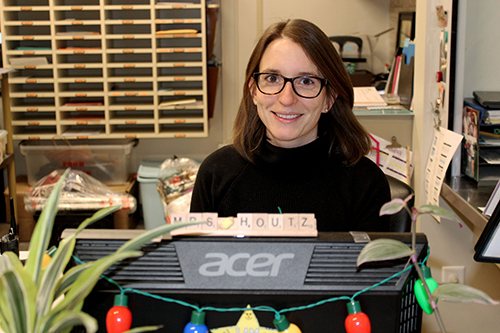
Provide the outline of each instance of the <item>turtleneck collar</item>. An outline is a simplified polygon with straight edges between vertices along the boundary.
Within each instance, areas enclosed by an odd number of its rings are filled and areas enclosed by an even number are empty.
[[[285,148],[274,146],[266,140],[260,145],[255,154],[256,158],[255,164],[258,166],[281,172],[285,170],[301,170],[301,173],[306,170],[317,170],[318,165],[326,166],[328,158],[329,142],[321,137],[303,146],[292,148]]]

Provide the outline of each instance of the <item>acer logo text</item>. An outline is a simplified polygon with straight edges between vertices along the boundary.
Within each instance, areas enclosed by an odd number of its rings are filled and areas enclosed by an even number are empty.
[[[252,255],[248,253],[237,253],[229,257],[226,253],[213,253],[207,253],[205,256],[206,259],[216,259],[200,266],[199,272],[202,276],[211,277],[223,276],[225,274],[234,277],[252,276],[253,277],[274,277],[278,276],[279,271],[282,261],[286,259],[294,259],[294,253],[284,253],[276,256],[269,253],[259,253]]]

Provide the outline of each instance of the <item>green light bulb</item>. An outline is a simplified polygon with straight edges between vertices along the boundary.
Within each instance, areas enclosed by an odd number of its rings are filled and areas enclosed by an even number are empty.
[[[423,311],[427,314],[433,314],[434,310],[431,305],[423,283],[421,279],[417,279],[414,286],[414,290],[417,300]],[[431,273],[430,267],[425,266],[421,268],[428,287],[431,293],[438,287],[438,283],[432,278]]]

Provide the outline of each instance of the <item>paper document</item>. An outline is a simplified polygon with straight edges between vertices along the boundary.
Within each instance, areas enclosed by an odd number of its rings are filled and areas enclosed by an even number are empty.
[[[434,128],[434,135],[430,152],[426,168],[426,175],[424,188],[426,199],[426,203],[432,205],[439,206],[439,199],[443,181],[445,177],[446,171],[456,150],[462,141],[463,137],[462,135],[444,128],[440,126],[439,130]]]
[[[383,106],[388,105],[376,89],[375,87],[354,87],[354,106],[363,106],[367,107],[370,106]]]
[[[412,153],[408,147],[393,148],[389,147],[392,143],[384,139],[373,134],[370,134],[372,145],[372,149],[368,157],[380,167],[384,173],[402,181],[407,184],[411,185],[411,177],[413,169]]]

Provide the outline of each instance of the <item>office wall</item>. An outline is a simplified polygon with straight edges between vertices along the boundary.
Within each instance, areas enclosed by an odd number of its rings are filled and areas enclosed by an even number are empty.
[[[459,38],[457,53],[460,57],[456,62],[461,64],[457,74],[459,95],[457,105],[464,96],[472,96],[472,91],[481,88],[499,89],[498,74],[498,57],[483,53],[487,51],[498,55],[499,23],[491,17],[500,10],[500,4],[497,0],[475,1],[460,0],[458,9],[461,19],[458,29],[462,34]],[[448,7],[452,1],[429,0],[417,2],[416,70],[415,111],[413,144],[416,162],[416,172],[414,176],[415,188],[419,196],[417,201],[421,204],[426,203],[422,196],[426,163],[432,138],[434,119],[430,106],[437,96],[433,85],[437,65],[439,28],[436,27],[435,5],[443,4]],[[500,269],[492,264],[477,263],[473,261],[473,247],[481,230],[476,230],[464,223],[460,226],[453,222],[443,220],[440,225],[431,217],[425,216],[420,219],[419,230],[428,236],[431,255],[428,263],[432,270],[433,276],[438,282],[442,282],[442,266],[464,266],[466,271],[466,284],[484,291],[495,299],[500,299]],[[463,333],[476,332],[484,332],[489,333],[498,332],[498,318],[500,314],[500,306],[492,307],[469,303],[465,304],[446,302],[439,302],[439,308],[447,332]],[[424,315],[423,333],[441,332],[434,316]],[[480,61],[488,59],[490,63],[489,71],[482,69]],[[441,206],[447,207],[442,199]]]

